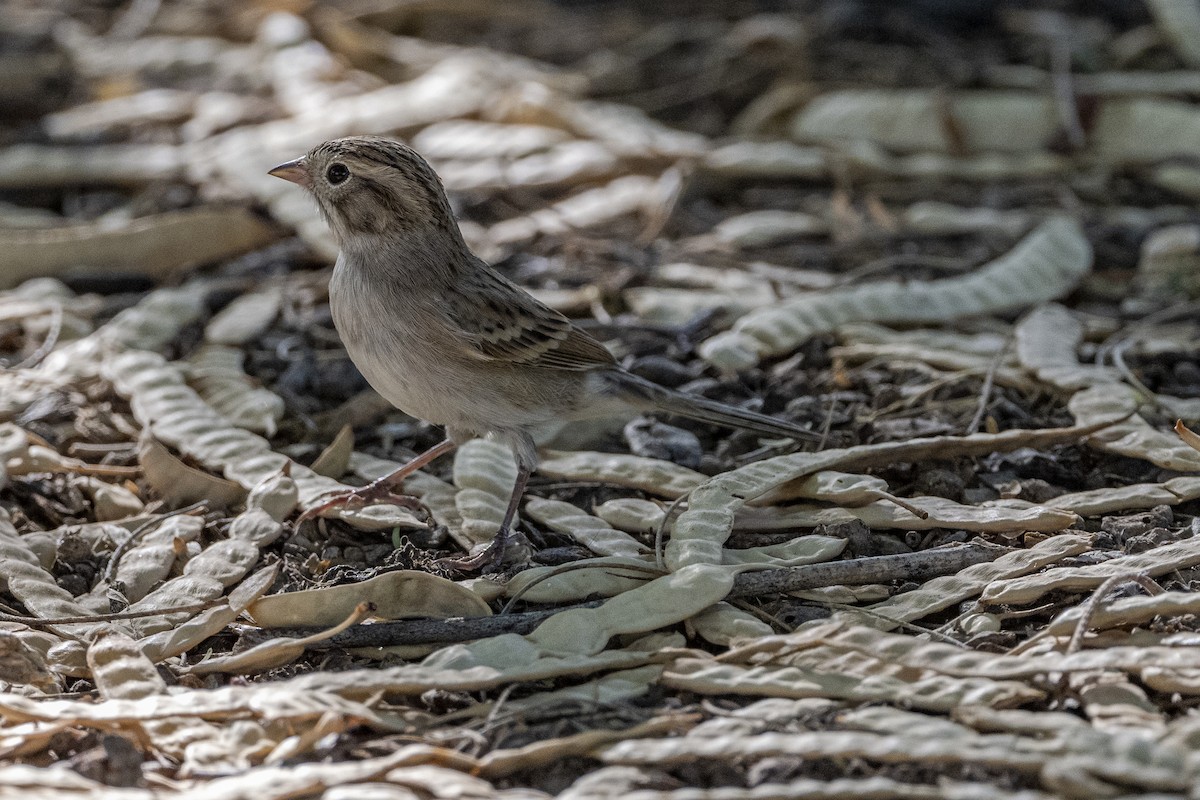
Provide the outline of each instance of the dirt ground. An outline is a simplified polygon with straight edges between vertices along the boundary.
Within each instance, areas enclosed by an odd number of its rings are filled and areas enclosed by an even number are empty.
[[[1200,796],[1199,536],[1200,422],[1200,213],[1200,3],[1155,2],[586,2],[211,0],[103,2],[0,1],[0,798],[452,798],[1067,798]],[[442,439],[442,430],[395,410],[371,390],[347,355],[329,314],[327,284],[338,247],[309,197],[265,172],[322,141],[358,133],[408,141],[440,174],[470,248],[605,344],[637,376],[804,426],[818,442],[781,440],[656,414],[573,423],[547,433],[502,570],[456,569],[452,559],[486,547],[499,523],[517,467],[505,446],[475,440],[407,481],[411,502],[297,518],[331,492],[379,477]]]

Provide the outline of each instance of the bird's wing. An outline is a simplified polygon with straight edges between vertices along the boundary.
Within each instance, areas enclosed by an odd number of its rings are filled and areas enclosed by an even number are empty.
[[[583,371],[615,365],[615,358],[600,342],[576,327],[562,314],[546,306],[490,268],[484,268],[471,277],[479,284],[465,287],[454,303],[447,303],[444,310],[449,322],[460,333],[470,355],[481,360],[577,371]]]

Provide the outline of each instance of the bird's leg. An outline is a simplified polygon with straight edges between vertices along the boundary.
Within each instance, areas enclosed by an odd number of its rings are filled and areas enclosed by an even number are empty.
[[[443,559],[439,562],[460,571],[473,571],[486,565],[489,572],[499,571],[509,542],[512,538],[512,525],[532,470],[524,461],[518,459],[518,472],[509,502],[498,532],[487,547],[475,555],[463,558]]]
[[[371,504],[388,503],[413,508],[421,507],[418,501],[414,498],[397,493],[406,478],[440,456],[450,452],[457,446],[456,442],[448,438],[433,447],[418,455],[396,470],[361,487],[348,491],[339,492],[328,499],[304,511],[296,521],[296,528],[305,521],[334,508],[360,508]]]

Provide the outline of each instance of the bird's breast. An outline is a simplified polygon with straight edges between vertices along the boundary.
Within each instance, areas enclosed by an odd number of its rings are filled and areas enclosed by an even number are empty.
[[[397,408],[419,419],[478,435],[507,430],[535,427],[573,414],[585,381],[583,374],[511,364],[471,355],[470,345],[451,329],[441,309],[453,296],[429,287],[407,287],[401,292],[394,287],[379,287],[340,261],[330,282],[330,304],[333,320],[350,357],[372,387]]]
[[[384,286],[372,286],[359,271],[339,262],[330,283],[330,307],[334,323],[351,359],[372,387],[396,407],[412,416],[445,425],[450,422],[431,396],[445,388],[451,371],[448,365],[435,355],[439,348],[429,339],[430,322],[426,319],[425,300],[410,293],[406,298]]]

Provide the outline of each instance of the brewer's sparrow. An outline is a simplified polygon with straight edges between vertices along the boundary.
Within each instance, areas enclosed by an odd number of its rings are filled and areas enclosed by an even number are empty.
[[[603,345],[477,258],[466,246],[437,175],[420,155],[403,144],[377,137],[351,137],[322,143],[304,156],[276,167],[269,172],[311,190],[341,250],[328,290],[333,320],[350,356],[370,384],[399,409],[415,417],[445,426],[447,439],[388,476],[309,510],[303,518],[340,506],[388,500],[405,477],[467,439],[488,435],[513,447],[519,473],[498,535],[487,551],[458,565],[472,568],[500,558],[527,479],[538,462],[533,433],[546,423],[600,416],[630,408],[659,411],[774,436],[810,439],[811,431],[768,416],[665,388],[625,371]]]

